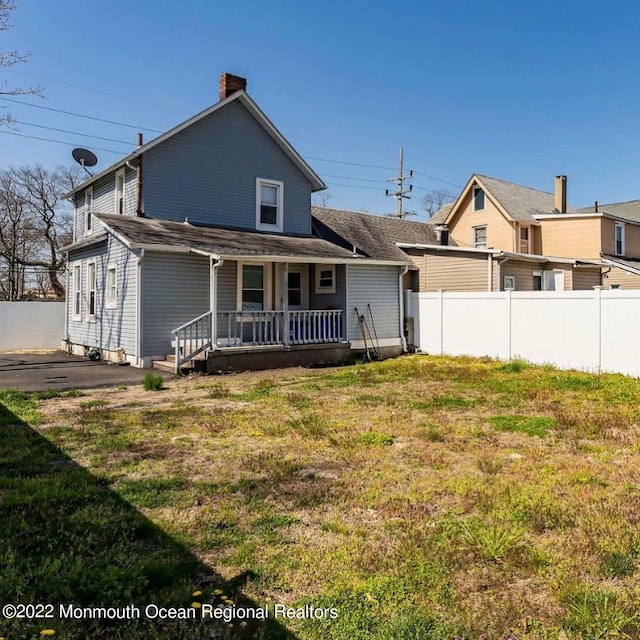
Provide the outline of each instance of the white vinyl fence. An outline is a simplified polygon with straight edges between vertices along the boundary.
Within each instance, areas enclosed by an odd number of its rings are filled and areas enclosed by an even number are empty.
[[[64,330],[64,302],[0,302],[0,352],[9,351],[51,349],[58,348],[63,338]]]
[[[410,293],[406,315],[413,318],[415,344],[421,351],[432,354],[487,356],[508,360],[518,357],[536,363],[595,372],[616,372],[640,377],[640,290],[603,290],[599,288],[589,291],[463,293],[459,292]]]

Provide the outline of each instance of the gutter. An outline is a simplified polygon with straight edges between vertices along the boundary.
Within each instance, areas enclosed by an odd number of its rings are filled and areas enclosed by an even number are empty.
[[[399,291],[400,313],[399,315],[400,319],[400,334],[403,353],[408,353],[408,348],[405,333],[404,293],[403,284],[403,277],[409,270],[409,266],[407,265],[401,267],[399,277]]]
[[[505,256],[500,260],[498,261],[497,266],[497,277],[498,283],[497,291],[501,291],[501,266],[509,260],[510,258],[509,256]]]

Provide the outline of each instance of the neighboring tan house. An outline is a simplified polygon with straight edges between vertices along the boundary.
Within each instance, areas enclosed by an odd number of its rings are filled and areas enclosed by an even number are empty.
[[[606,206],[599,209],[575,210],[567,203],[566,176],[556,176],[554,194],[480,175],[474,173],[454,204],[446,210],[440,210],[431,223],[443,225],[457,245],[478,249],[498,250],[535,256],[543,256],[549,264],[561,257],[565,260],[575,261],[581,271],[571,288],[588,288],[600,284],[625,288],[640,288],[639,265],[633,263],[633,258],[640,258],[640,218],[623,218],[612,204],[610,213]],[[595,272],[593,263],[600,263],[603,267],[599,281],[591,277]],[[543,290],[553,277],[543,274]],[[534,278],[537,287],[537,276],[527,275],[524,279],[527,284]]]
[[[73,243],[65,249],[68,258],[65,342],[68,350],[81,355],[97,349],[102,357],[145,367],[156,361],[173,369],[204,353],[208,369],[249,368],[338,360],[363,347],[363,337],[355,309],[373,308],[380,350],[390,355],[406,349],[403,327],[402,278],[412,264],[401,251],[371,257],[312,235],[311,194],[327,187],[246,93],[246,79],[223,73],[220,84],[220,101],[101,171],[67,194],[75,206]]]
[[[413,264],[404,278],[404,289],[418,292],[443,290],[454,291],[496,291],[508,289],[527,290],[558,290],[589,289],[600,283],[600,263],[596,261],[582,261],[564,258],[555,258],[482,248],[458,246],[436,226],[411,220],[317,207],[312,207],[314,227],[318,236],[369,257],[384,258],[409,256]]]

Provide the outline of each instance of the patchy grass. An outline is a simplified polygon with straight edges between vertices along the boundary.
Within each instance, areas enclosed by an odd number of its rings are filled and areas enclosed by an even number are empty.
[[[143,386],[146,391],[157,391],[162,389],[164,385],[164,379],[162,375],[154,373],[149,372],[144,376],[143,381]]]
[[[335,618],[273,620],[267,625],[232,626],[227,637],[358,640],[479,638],[533,640],[639,637],[640,471],[636,462],[640,447],[640,381],[621,376],[559,371],[518,361],[505,364],[486,359],[413,356],[345,368],[237,374],[218,378],[189,377],[167,382],[163,394],[149,394],[133,387],[69,394],[26,394],[13,390],[0,391],[0,595],[2,602],[152,603],[188,607],[194,602],[278,603],[338,610]],[[56,628],[56,638],[208,638],[212,628],[198,620],[172,624],[51,622],[44,625],[2,620],[0,637],[32,639],[45,627]]]

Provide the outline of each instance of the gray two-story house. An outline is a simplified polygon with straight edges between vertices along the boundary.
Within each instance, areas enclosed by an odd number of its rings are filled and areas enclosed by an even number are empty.
[[[327,187],[246,93],[246,80],[224,73],[220,81],[219,102],[146,144],[84,182],[67,195],[75,205],[74,240],[66,249],[68,260],[65,347],[76,355],[99,349],[102,357],[144,368],[160,361],[177,368],[201,353],[207,358],[209,371],[234,366],[252,368],[338,359],[366,345],[356,310],[373,313],[377,342],[381,352],[398,353],[403,349],[402,279],[410,261],[394,253],[373,259],[358,250],[318,237],[312,231],[311,194]]]

